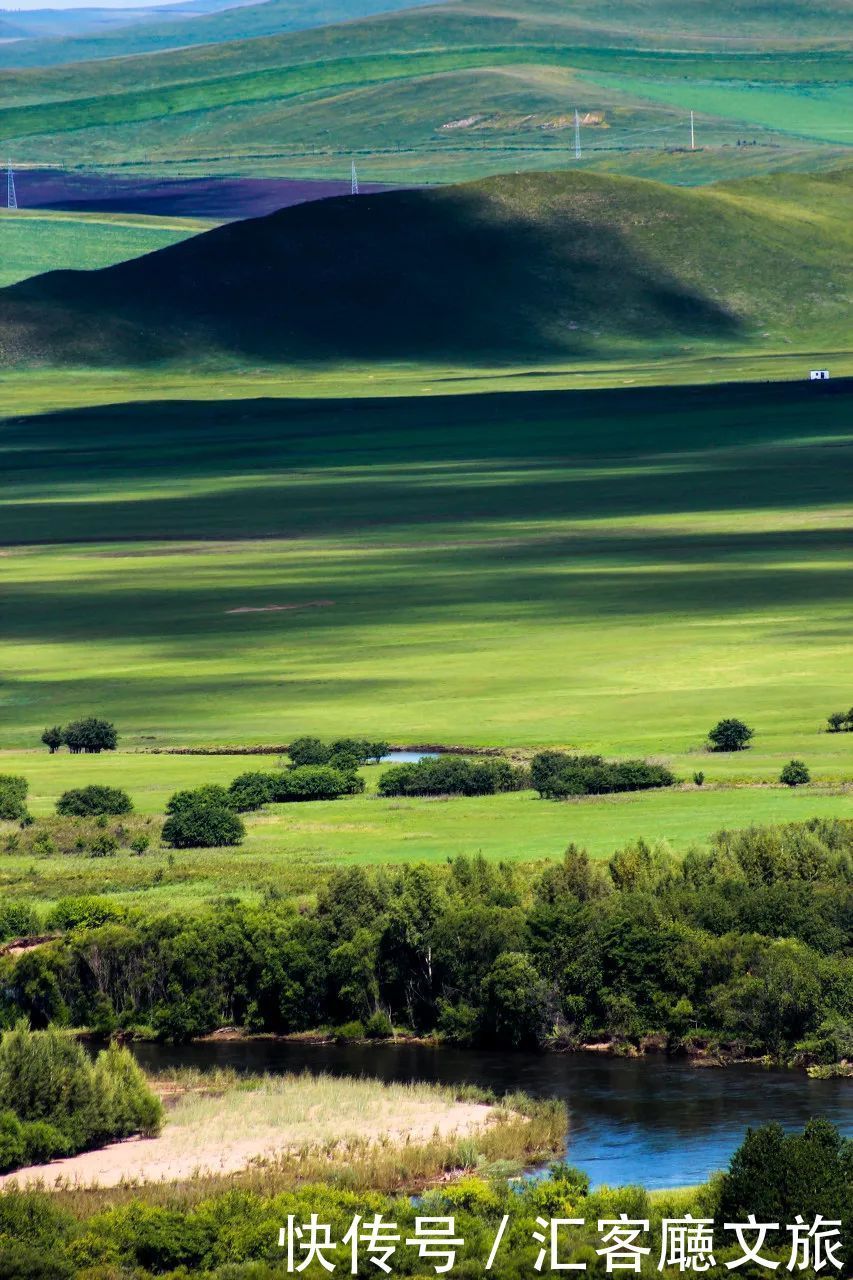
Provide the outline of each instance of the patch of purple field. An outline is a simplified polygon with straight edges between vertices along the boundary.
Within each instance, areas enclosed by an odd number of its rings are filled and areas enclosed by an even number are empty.
[[[350,180],[317,180],[234,178],[148,179],[96,173],[81,173],[57,170],[22,169],[15,173],[18,207],[76,211],[131,213],[170,216],[199,217],[226,221],[265,215],[285,207],[330,197],[350,194]],[[367,194],[393,189],[386,185],[361,183],[361,192]]]

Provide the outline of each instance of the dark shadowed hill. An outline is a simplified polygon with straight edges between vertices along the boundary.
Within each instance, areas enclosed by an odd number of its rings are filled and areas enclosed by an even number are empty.
[[[772,184],[686,191],[635,180],[580,174],[500,177],[460,187],[333,199],[222,227],[147,256],[95,272],[54,272],[0,292],[0,334],[3,361],[114,364],[224,356],[272,361],[293,359],[450,357],[465,360],[616,351],[643,341],[746,338],[757,330],[796,334],[802,328],[832,332],[846,306],[837,232],[851,175],[805,180],[784,198],[775,198]],[[821,192],[820,219],[810,216],[813,191]]]

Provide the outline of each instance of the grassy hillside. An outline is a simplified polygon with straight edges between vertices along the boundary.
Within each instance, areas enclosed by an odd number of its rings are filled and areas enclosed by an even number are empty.
[[[783,196],[773,199],[774,183],[684,191],[635,180],[578,174],[505,177],[469,186],[331,200],[220,228],[154,254],[95,273],[54,273],[15,287],[0,296],[0,332],[3,362],[123,364],[204,356],[279,363],[295,359],[450,359],[458,364],[497,358],[545,359],[568,355],[621,357],[631,350],[677,349],[691,343],[776,348],[802,337],[844,347],[848,326],[850,225],[845,213],[853,180],[853,168],[824,178],[788,179]]]
[[[95,164],[170,171],[339,176],[356,152],[374,179],[441,181],[508,169],[574,166],[573,109],[583,115],[583,165],[658,175],[685,184],[782,167],[824,167],[836,163],[852,142],[843,123],[853,79],[840,0],[824,4],[732,5],[720,0],[690,6],[680,18],[669,0],[601,7],[532,3],[518,11],[491,0],[417,8],[323,28],[63,66],[9,71],[0,88],[0,141],[32,163]],[[261,4],[192,22],[244,25],[273,10]],[[689,109],[697,111],[700,149],[685,160]]]
[[[64,213],[36,210],[4,210],[0,211],[0,286],[5,286],[38,274],[64,268],[93,270],[144,254],[179,241],[215,225],[198,219],[117,214]]]
[[[403,8],[410,9],[428,0],[267,0],[260,4],[241,4],[214,6],[224,11],[206,14],[190,13],[180,5],[169,6],[160,11],[128,11],[123,23],[119,14],[101,30],[74,31],[48,38],[17,40],[14,48],[0,48],[0,67],[52,66],[258,37],[354,20],[376,12],[384,13]]]
[[[558,743],[625,754],[672,755],[685,766],[722,715],[740,715],[757,730],[754,749],[735,765],[771,778],[792,755],[807,760],[817,776],[849,776],[853,736],[821,733],[826,713],[849,705],[850,491],[851,385],[805,383],[564,393],[543,392],[374,399],[180,401],[118,406],[8,421],[2,427],[4,498],[2,517],[4,622],[0,647],[3,745],[34,746],[44,725],[92,711],[114,718],[131,746],[173,742],[283,742],[300,732],[359,733],[400,742]]]

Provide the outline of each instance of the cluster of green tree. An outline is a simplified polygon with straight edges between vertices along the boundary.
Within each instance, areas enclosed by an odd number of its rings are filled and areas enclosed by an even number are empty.
[[[304,736],[292,741],[288,748],[288,755],[293,765],[328,765],[336,769],[347,772],[370,763],[378,763],[388,752],[388,743],[383,741],[372,742],[364,739],[344,738],[327,743],[316,737]]]
[[[112,1044],[93,1060],[75,1040],[53,1028],[34,1032],[24,1022],[0,1035],[0,1170],[4,1171],[82,1151],[140,1132],[151,1135],[159,1130],[163,1107],[127,1050]]]
[[[364,780],[342,760],[340,767],[322,764],[310,765],[296,765],[272,773],[250,772],[239,775],[230,784],[228,791],[232,805],[239,813],[255,810],[268,802],[328,800],[363,792],[365,787]]]
[[[106,750],[115,750],[117,745],[117,731],[112,723],[96,717],[88,717],[69,723],[66,727],[56,726],[46,728],[41,737],[42,743],[47,746],[51,754],[55,753],[65,744],[73,754],[86,753],[99,753]]]
[[[129,796],[124,790],[100,784],[92,784],[82,788],[67,790],[58,799],[56,805],[56,813],[62,816],[90,817],[95,816],[122,816],[132,812],[134,806]]]
[[[853,706],[847,711],[839,711],[830,714],[827,719],[827,732],[853,732]]]
[[[547,751],[535,755],[531,763],[530,776],[532,785],[543,798],[558,799],[574,796],[643,790],[671,786],[677,781],[671,771],[664,767],[641,760],[608,762],[598,755],[573,755],[555,751]]]
[[[417,762],[407,763],[391,767],[382,774],[378,786],[379,795],[388,796],[463,795],[483,795],[523,789],[529,785],[529,773],[523,768],[514,767],[503,758],[475,760],[453,755],[425,758]]]
[[[12,821],[26,821],[28,816],[26,803],[28,791],[28,780],[22,776],[6,774],[0,774],[0,819]]]
[[[650,1035],[674,1052],[710,1046],[829,1064],[853,1053],[853,823],[815,819],[807,823],[720,834],[708,849],[692,851],[681,859],[637,841],[602,862],[575,848],[536,875],[479,859],[371,872],[354,867],[333,874],[310,910],[271,897],[258,908],[224,901],[199,914],[152,917],[89,900],[65,905],[64,937],[15,959],[0,957],[0,1022],[27,1015],[36,1027],[53,1020],[102,1028],[152,1026],[160,1036],[183,1040],[229,1024],[276,1033],[367,1022],[380,1011],[396,1026],[457,1043],[518,1047],[576,1045],[602,1039],[639,1045]]]
[[[224,847],[240,845],[245,835],[245,826],[239,814],[256,810],[269,802],[329,800],[364,791],[364,780],[351,768],[337,768],[327,765],[298,765],[271,773],[247,772],[237,776],[227,788],[214,784],[174,793],[168,802],[161,837],[165,844],[177,848]]]
[[[77,1276],[143,1280],[156,1276],[203,1275],[211,1280],[266,1280],[285,1271],[279,1232],[290,1221],[301,1228],[311,1220],[328,1226],[331,1248],[300,1265],[307,1280],[324,1280],[329,1265],[349,1268],[350,1248],[344,1242],[357,1214],[364,1222],[376,1214],[399,1240],[390,1263],[396,1276],[419,1277],[426,1271],[419,1249],[401,1243],[417,1236],[415,1217],[452,1218],[457,1243],[452,1273],[468,1277],[480,1275],[497,1237],[500,1241],[489,1272],[497,1280],[522,1280],[541,1268],[542,1220],[569,1219],[574,1224],[561,1234],[561,1266],[568,1259],[595,1280],[613,1274],[614,1267],[645,1277],[675,1277],[693,1269],[713,1280],[734,1274],[766,1275],[773,1269],[742,1264],[744,1250],[726,1223],[770,1222],[779,1224],[760,1251],[782,1274],[850,1276],[853,1261],[853,1146],[827,1121],[815,1120],[801,1134],[783,1135],[775,1125],[750,1132],[725,1173],[702,1186],[652,1196],[638,1186],[592,1190],[585,1174],[565,1164],[551,1166],[551,1176],[523,1184],[467,1176],[412,1197],[354,1190],[329,1183],[269,1192],[230,1188],[202,1198],[160,1193],[146,1200],[143,1193],[93,1212],[44,1193],[12,1191],[0,1198],[0,1238],[3,1242],[3,1275],[18,1280],[74,1280]],[[840,1272],[833,1266],[800,1268],[784,1226],[800,1219],[810,1225],[820,1213],[823,1219],[840,1221]],[[661,1266],[664,1219],[681,1222],[688,1218],[712,1223],[713,1262],[703,1253],[676,1254]],[[646,1255],[616,1257],[602,1249],[602,1223],[618,1223],[621,1215],[639,1228],[634,1238]],[[370,1267],[368,1251],[362,1248],[358,1262]]]

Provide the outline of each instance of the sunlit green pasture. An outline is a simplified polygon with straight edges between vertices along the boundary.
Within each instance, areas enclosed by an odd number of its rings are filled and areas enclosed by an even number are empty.
[[[75,213],[41,210],[4,210],[0,211],[0,288],[43,272],[61,269],[96,269],[148,253],[208,229],[215,224],[200,219],[127,214]]]
[[[757,729],[748,769],[768,778],[791,756],[803,757],[820,777],[841,778],[850,770],[846,742],[820,731],[828,712],[849,706],[849,391],[785,386],[339,401],[193,402],[108,408],[9,423],[3,428],[7,481],[0,521],[5,608],[2,644],[4,745],[34,746],[43,727],[90,711],[115,719],[127,745],[282,742],[299,733],[357,733],[399,742],[534,747],[550,744],[692,760],[718,717],[739,714]]]

